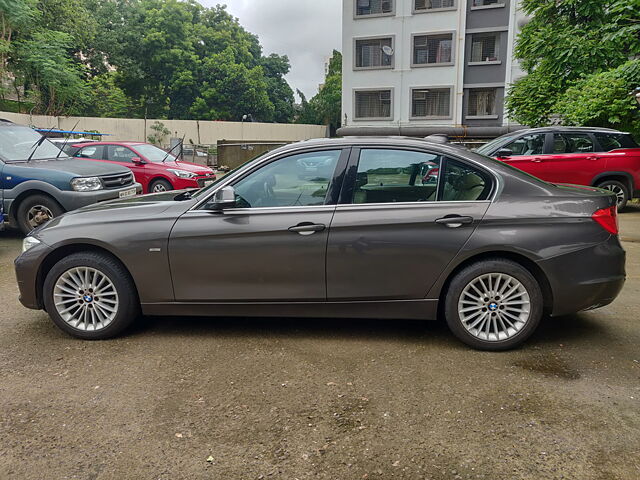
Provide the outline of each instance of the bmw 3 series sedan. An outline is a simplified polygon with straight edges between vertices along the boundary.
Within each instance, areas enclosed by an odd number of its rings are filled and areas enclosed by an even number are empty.
[[[190,191],[172,191],[98,204],[57,217],[32,232],[24,241],[23,252],[15,262],[21,302],[28,308],[45,310],[60,329],[82,339],[105,339],[119,334],[140,315],[168,315],[415,319],[445,319],[454,335],[473,348],[502,351],[520,345],[534,332],[543,315],[558,316],[602,307],[614,301],[625,281],[625,255],[618,238],[616,199],[610,192],[590,187],[557,186],[537,179],[503,163],[452,145],[407,138],[347,138],[306,141],[279,148],[239,167],[207,188]]]

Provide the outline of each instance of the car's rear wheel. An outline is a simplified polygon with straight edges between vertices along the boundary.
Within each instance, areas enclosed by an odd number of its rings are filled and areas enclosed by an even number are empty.
[[[16,218],[19,229],[26,235],[32,230],[53,218],[60,215],[64,212],[63,208],[52,198],[48,196],[39,194],[34,194],[23,199],[18,206],[16,213]]]
[[[173,190],[173,187],[170,182],[164,179],[157,179],[152,181],[149,187],[149,191],[152,193],[158,193]]]
[[[46,310],[56,325],[64,331],[76,337],[91,340],[107,339],[116,336],[129,326],[139,315],[139,305],[135,287],[129,274],[119,261],[107,255],[93,252],[82,252],[67,256],[54,265],[47,275],[44,283],[43,294]]]
[[[510,260],[497,258],[484,260],[470,265],[459,272],[451,281],[445,299],[445,316],[450,329],[463,342],[477,349],[495,351],[511,349],[522,344],[537,328],[543,313],[543,296],[537,280],[526,268]]]
[[[619,181],[613,180],[606,180],[596,185],[600,188],[610,191],[616,195],[617,201],[618,210],[624,209],[630,199],[630,195],[629,188],[623,183]]]

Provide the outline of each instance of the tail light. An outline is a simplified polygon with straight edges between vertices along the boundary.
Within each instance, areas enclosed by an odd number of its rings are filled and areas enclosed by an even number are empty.
[[[618,235],[619,231],[617,210],[617,206],[614,206],[606,208],[600,209],[596,211],[592,214],[592,219],[605,229],[605,230],[614,235]]]

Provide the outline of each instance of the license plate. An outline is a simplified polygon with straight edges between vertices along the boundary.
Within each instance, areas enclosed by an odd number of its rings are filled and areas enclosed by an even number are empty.
[[[136,195],[136,189],[134,188],[130,189],[129,189],[119,192],[119,198],[124,198]]]
[[[209,186],[215,182],[215,180],[207,180],[205,181],[204,182],[204,187],[205,187]]]

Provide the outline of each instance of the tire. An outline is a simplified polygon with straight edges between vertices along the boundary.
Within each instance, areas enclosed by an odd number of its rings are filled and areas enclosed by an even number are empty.
[[[630,198],[630,194],[629,187],[625,184],[619,181],[615,180],[606,180],[598,183],[597,187],[611,191],[616,194],[618,201],[618,210],[623,210],[626,206]]]
[[[135,286],[129,273],[119,261],[108,255],[94,252],[81,252],[67,256],[54,265],[47,275],[43,287],[43,297],[46,310],[53,321],[60,329],[75,337],[88,340],[101,340],[115,337],[126,329],[139,315],[140,308]],[[87,313],[82,315],[82,308]]]
[[[38,194],[34,194],[23,199],[18,206],[16,213],[17,224],[22,233],[26,235],[35,228],[43,223],[64,213],[64,209],[52,198],[46,195]]]
[[[447,291],[445,301],[445,314],[447,323],[451,331],[459,340],[476,349],[491,351],[501,351],[514,348],[526,341],[539,325],[543,312],[544,303],[541,289],[537,281],[530,272],[518,263],[505,259],[496,258],[479,261],[464,268],[452,280]],[[505,301],[505,296],[509,296],[509,304],[501,303]],[[488,295],[480,297],[481,291]],[[480,301],[473,300],[473,296]],[[490,320],[483,321],[483,317]]]
[[[156,193],[173,190],[173,187],[170,182],[164,179],[156,179],[151,182],[149,186],[149,193]]]

